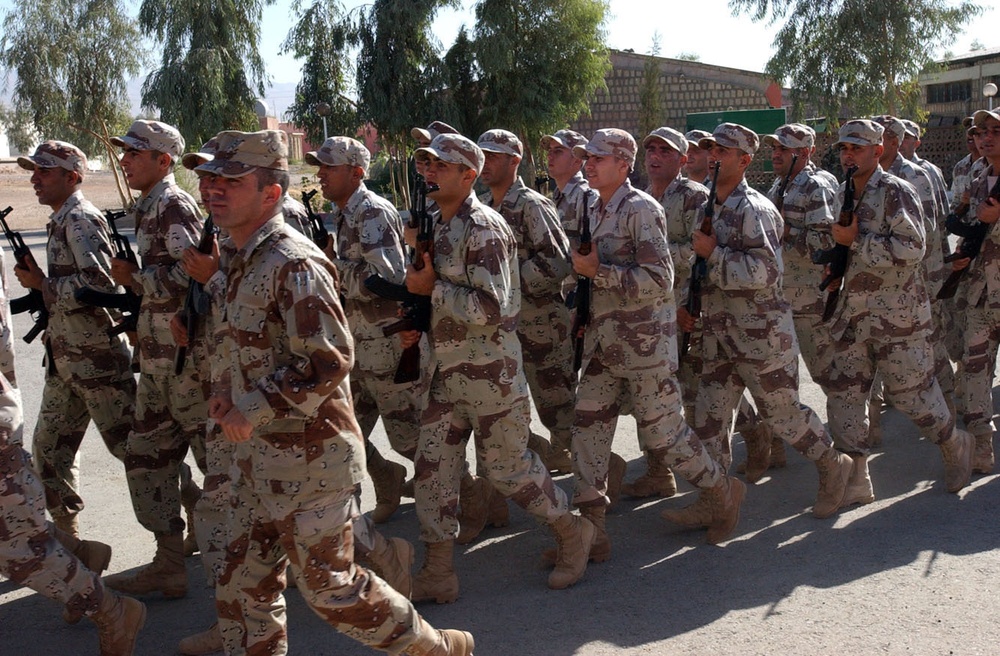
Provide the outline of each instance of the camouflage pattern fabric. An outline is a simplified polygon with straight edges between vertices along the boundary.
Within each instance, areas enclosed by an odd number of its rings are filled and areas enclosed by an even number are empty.
[[[552,199],[558,212],[561,224],[570,244],[571,250],[576,250],[579,245],[579,238],[580,224],[586,195],[590,188],[582,173],[576,173],[564,187],[555,191]]]
[[[294,228],[310,239],[313,238],[311,225],[306,208],[303,203],[286,193],[281,204],[281,210],[286,224]]]
[[[434,267],[438,277],[432,296],[431,329],[428,334],[433,351],[430,397],[423,415],[417,458],[415,488],[417,513],[421,528],[421,541],[440,542],[457,537],[459,528],[457,517],[459,478],[464,468],[466,444],[470,431],[474,431],[479,475],[487,477],[497,490],[545,523],[552,523],[568,511],[566,496],[553,482],[537,454],[527,449],[530,415],[527,383],[523,372],[520,341],[516,337],[521,295],[515,236],[503,218],[470,194],[452,218],[435,226]]]
[[[12,330],[13,325],[9,305],[9,291],[5,249],[0,245],[0,297],[0,347],[0,373],[8,380],[10,385],[16,387],[16,381],[14,361],[14,351],[13,342],[14,338]]]

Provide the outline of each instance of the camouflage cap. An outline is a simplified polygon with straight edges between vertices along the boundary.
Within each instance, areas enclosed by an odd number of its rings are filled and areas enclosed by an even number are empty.
[[[762,140],[770,145],[780,145],[786,148],[792,149],[805,148],[813,148],[815,144],[815,131],[810,127],[806,125],[797,123],[783,125],[776,129],[774,134],[763,135]]]
[[[314,166],[329,165],[327,166],[348,165],[362,168],[365,174],[367,174],[371,158],[370,152],[360,141],[344,136],[335,136],[327,139],[318,151],[307,152],[304,156],[306,162]]]
[[[973,126],[974,118],[973,116],[967,116],[969,117],[965,117],[962,121],[962,126],[967,129]]]
[[[902,120],[896,117],[889,115],[880,115],[872,118],[873,121],[883,127],[885,131],[896,136],[900,142],[904,139],[906,132],[906,128]]]
[[[459,131],[451,126],[441,121],[432,121],[426,129],[417,127],[411,128],[411,135],[414,139],[419,140],[431,141],[440,134],[459,134]]]
[[[905,128],[906,134],[920,140],[921,134],[921,129],[917,123],[911,120],[907,119],[901,119],[902,123],[903,123]]]
[[[573,151],[578,157],[595,156],[612,156],[626,161],[630,167],[634,167],[637,148],[636,142],[628,132],[615,128],[598,129],[585,146],[574,146]]]
[[[213,137],[208,141],[204,143],[199,151],[184,154],[182,158],[182,165],[189,170],[194,170],[200,165],[213,159],[218,149],[218,137]]]
[[[218,149],[213,159],[198,166],[195,170],[223,176],[229,178],[239,178],[247,175],[260,168],[288,171],[288,150],[285,133],[277,130],[265,130],[257,132],[224,131],[215,136],[218,141]]]
[[[547,135],[543,136],[540,143],[543,149],[548,149],[553,142],[571,150],[577,146],[585,146],[588,141],[584,136],[579,133],[572,130],[564,129],[556,132],[552,135]]]
[[[855,119],[845,123],[840,127],[838,135],[838,140],[834,145],[845,144],[851,144],[864,146],[879,145],[882,143],[882,137],[884,129],[880,124],[871,120],[863,119]]]
[[[86,155],[75,145],[66,142],[51,140],[39,145],[32,156],[21,156],[17,158],[17,162],[22,168],[33,171],[37,168],[60,168],[70,171],[76,171],[83,178],[87,165]]]
[[[686,138],[690,147],[700,148],[700,141],[705,138],[713,136],[705,130],[695,129],[688,131],[685,135]]]
[[[443,133],[435,137],[429,146],[417,149],[414,154],[415,159],[424,160],[433,157],[449,163],[463,164],[476,171],[477,176],[481,173],[485,158],[480,147],[469,139],[459,134]]]
[[[110,140],[113,145],[123,148],[132,148],[138,150],[150,150],[169,154],[175,162],[184,154],[185,142],[178,130],[174,127],[158,121],[137,120],[130,127],[126,135],[111,138]]]
[[[514,133],[501,129],[493,129],[485,132],[478,138],[477,145],[485,152],[500,153],[520,157],[524,154],[522,144],[518,137]]]
[[[977,110],[973,116],[973,125],[977,128],[983,127],[990,118],[996,121],[1000,121],[1000,110]]]
[[[716,127],[711,136],[700,139],[699,146],[703,148],[710,147],[714,144],[727,148],[734,148],[752,156],[756,153],[760,142],[758,135],[747,127],[732,123],[723,123]]]
[[[660,140],[677,151],[682,155],[686,155],[688,150],[689,144],[687,138],[677,130],[669,127],[661,127],[654,130],[648,135],[644,139],[642,143],[643,148],[647,147],[652,140]]]

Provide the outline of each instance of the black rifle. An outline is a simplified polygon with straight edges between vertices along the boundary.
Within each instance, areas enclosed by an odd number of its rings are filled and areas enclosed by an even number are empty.
[[[306,209],[311,229],[313,242],[322,250],[325,250],[330,241],[330,234],[325,225],[322,219],[313,209],[311,203],[312,198],[318,193],[318,189],[307,192],[302,192],[302,201]]]
[[[113,293],[100,291],[89,287],[81,287],[75,291],[74,296],[78,302],[103,308],[120,310],[123,314],[123,320],[108,331],[109,337],[136,331],[142,297],[131,290],[130,286],[126,285],[124,293]],[[138,260],[127,237],[119,232],[116,221],[125,216],[128,212],[107,210],[103,213],[108,222],[116,252],[115,257],[138,266]]]
[[[830,291],[827,297],[822,318],[824,322],[828,321],[835,311],[843,281],[849,262],[850,246],[840,244],[836,244],[833,248],[814,252],[812,258],[813,264],[829,266],[829,272],[820,284],[820,292],[824,291],[835,281],[841,281],[837,288]],[[855,209],[855,191],[854,175],[858,168],[853,166],[846,170],[844,199],[838,220],[838,224],[845,227],[852,223]]]
[[[32,315],[34,325],[23,338],[26,343],[30,343],[48,326],[49,314],[44,302],[41,290],[31,289],[25,296],[10,300],[10,308],[13,315],[28,312]],[[34,258],[19,232],[10,229],[5,219],[12,210],[9,206],[0,212],[0,224],[12,249],[17,267],[27,271],[30,267],[38,268]]]
[[[429,296],[413,294],[403,285],[390,282],[375,274],[364,280],[365,287],[375,295],[388,300],[393,300],[402,303],[403,318],[383,328],[383,334],[387,337],[405,331],[415,330],[425,332],[430,329],[431,307],[431,300]],[[415,180],[413,202],[409,224],[418,230],[412,261],[413,268],[420,270],[424,267],[423,258],[424,253],[429,253],[433,259],[433,215],[426,210],[426,194],[440,189],[436,184],[427,184],[421,176]],[[420,376],[420,348],[418,342],[404,349],[394,376],[394,382],[398,384],[416,381]]]
[[[776,196],[774,203],[780,215],[783,210],[784,198],[791,180],[796,163],[798,159],[798,154],[793,154],[788,172],[777,189]],[[782,241],[786,241],[790,233],[790,225],[784,221],[784,217],[782,217],[784,223],[783,228]]]
[[[949,263],[955,260],[967,258],[972,259],[978,256],[992,225],[977,220],[973,223],[963,223],[961,219],[969,212],[969,204],[963,201],[963,204],[956,208],[956,212],[950,215],[946,221],[946,227],[948,231],[963,238],[956,252],[945,257],[944,262]],[[968,266],[958,270],[953,270],[940,289],[936,297],[939,300],[951,298],[955,295],[959,284],[971,266],[971,261]],[[1000,178],[990,190],[988,197],[1000,201]],[[964,212],[957,214],[964,206]]]
[[[589,324],[591,317],[592,283],[591,278],[584,276],[578,276],[576,287],[573,294],[573,301],[576,311],[571,334],[574,350],[573,371],[578,373],[582,365],[586,328]],[[580,222],[580,243],[577,252],[585,256],[590,254],[592,250],[592,238],[589,215],[590,191],[584,193],[583,211]]]
[[[195,339],[200,316],[206,316],[211,310],[211,297],[205,292],[203,283],[190,278],[184,305],[179,316],[185,324],[187,337],[187,345],[192,345]],[[204,254],[212,254],[218,229],[214,225],[211,215],[209,215],[204,224],[202,236],[197,247],[198,251]],[[174,370],[175,375],[180,375],[184,367],[188,347],[178,345],[175,351]]]
[[[701,287],[704,280],[707,276],[707,259],[697,255],[691,272],[687,301],[685,305],[686,312],[693,318],[697,319],[701,313]],[[704,234],[709,235],[713,233],[712,222],[714,215],[714,207],[717,197],[717,183],[720,166],[720,162],[716,162],[713,166],[712,179],[705,207],[703,220],[699,230]],[[691,333],[685,331],[682,335],[680,358],[685,357],[689,350]]]

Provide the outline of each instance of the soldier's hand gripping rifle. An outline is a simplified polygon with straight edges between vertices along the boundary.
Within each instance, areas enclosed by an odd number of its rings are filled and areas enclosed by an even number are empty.
[[[572,296],[576,312],[571,334],[574,350],[573,371],[578,373],[582,365],[586,328],[591,318],[592,279],[582,275],[577,277],[577,284]],[[579,227],[580,243],[577,250],[582,255],[590,255],[592,248],[592,238],[589,215],[590,191],[584,193],[583,209]]]
[[[318,192],[316,189],[308,192],[302,192],[302,201],[306,209],[314,242],[320,249],[325,251],[330,241],[330,235],[323,221],[321,216],[314,211],[311,204],[311,200]]]
[[[780,215],[783,211],[784,198],[791,180],[799,155],[794,153],[788,172],[779,186],[777,190],[776,198],[774,203]],[[783,227],[782,240],[784,243],[789,238],[791,226],[782,218],[784,223]]]
[[[833,282],[838,281],[838,286],[834,289],[829,291],[822,316],[823,321],[828,321],[835,311],[843,281],[849,263],[850,245],[836,244],[833,248],[814,252],[811,258],[814,264],[828,266],[829,272],[820,284],[820,292],[826,290]],[[843,203],[838,220],[838,224],[845,227],[850,225],[854,219],[856,189],[853,177],[858,167],[852,166],[846,170],[845,190]]]
[[[199,322],[199,317],[207,315],[211,310],[211,297],[205,292],[203,283],[190,277],[184,305],[179,316],[185,324],[187,339],[187,345],[191,345],[195,339]],[[214,248],[218,229],[215,225],[210,214],[204,223],[202,236],[197,246],[199,252],[205,254],[211,254]],[[174,368],[175,375],[181,375],[185,364],[187,351],[187,346],[179,345],[175,349]]]
[[[34,325],[23,338],[26,343],[31,343],[48,325],[49,314],[44,302],[41,290],[31,288],[25,296],[10,300],[10,307],[12,314],[18,314],[29,311],[33,319]],[[11,247],[16,261],[16,266],[23,269],[38,268],[30,251],[19,232],[10,229],[5,219],[12,210],[9,206],[0,212],[0,224]]]
[[[993,224],[989,224],[978,220],[972,223],[965,223],[961,220],[969,210],[968,202],[964,201],[953,214],[949,215],[946,221],[946,227],[949,232],[963,238],[957,250],[943,259],[947,263],[966,258],[973,259],[978,256]],[[942,286],[937,295],[937,299],[948,299],[954,296],[960,283],[971,266],[971,262],[970,265],[958,270],[953,270]],[[1000,202],[1000,178],[991,189],[988,197]],[[964,212],[957,214],[964,208]]]
[[[707,275],[707,259],[697,255],[692,269],[685,309],[692,318],[697,319],[701,313],[701,290],[702,284]],[[713,231],[712,226],[712,221],[714,217],[714,208],[717,197],[717,183],[720,166],[720,162],[716,162],[713,166],[712,180],[700,230],[704,235],[711,235]],[[682,337],[680,355],[681,359],[686,355],[690,347],[690,332],[683,332]]]
[[[430,329],[431,301],[430,297],[411,293],[405,285],[393,283],[375,274],[364,280],[365,287],[374,294],[382,298],[402,303],[402,319],[383,328],[383,335],[388,337],[401,332],[414,330],[424,332]],[[411,263],[415,269],[420,270],[424,267],[423,257],[424,253],[429,253],[433,259],[433,216],[426,209],[426,194],[440,189],[436,184],[427,184],[421,176],[414,185],[414,200],[411,212],[410,224],[416,223],[417,233],[415,247]],[[420,376],[420,350],[419,342],[404,349],[394,376],[394,382],[398,384],[416,381]]]
[[[89,305],[111,309],[116,309],[122,312],[124,316],[122,321],[108,331],[110,336],[114,336],[124,333],[131,333],[136,331],[142,297],[131,290],[130,286],[125,286],[125,293],[114,293],[97,290],[90,287],[81,287],[75,291],[74,296],[77,301]],[[116,221],[125,216],[128,212],[107,210],[103,212],[110,228],[113,242],[116,250],[115,257],[138,266],[138,260],[127,237],[119,232]]]

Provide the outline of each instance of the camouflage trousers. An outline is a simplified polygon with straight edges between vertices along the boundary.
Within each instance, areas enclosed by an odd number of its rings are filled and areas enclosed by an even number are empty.
[[[943,301],[932,300],[931,304],[933,331],[929,339],[933,351],[934,363],[934,373],[946,399],[953,398],[956,392],[956,383],[952,359],[949,354],[947,339],[947,322],[945,316],[947,306]]]
[[[195,507],[194,518],[194,529],[204,570],[209,585],[213,586],[222,567],[229,538],[229,511],[235,465],[233,459],[235,445],[227,440],[212,421],[205,440],[205,472],[201,495]]]
[[[32,441],[33,455],[45,490],[46,504],[53,517],[76,514],[85,507],[78,491],[76,457],[90,421],[94,421],[109,452],[119,460],[124,460],[134,409],[136,390],[135,379],[129,371],[121,375],[101,378],[65,380],[58,375],[46,374],[39,414]]]
[[[736,412],[745,391],[749,391],[762,421],[769,425],[774,436],[780,438],[809,460],[818,460],[832,444],[822,422],[812,409],[800,402],[798,391],[798,348],[782,354],[775,353],[773,360],[764,361],[740,359],[738,355],[727,352],[727,347],[715,335],[703,335],[704,364],[699,386],[695,415],[694,429],[714,459],[728,472],[732,462],[731,440]]]
[[[965,380],[964,387],[964,407],[963,420],[968,431],[977,436],[985,435],[992,436],[994,430],[993,417],[994,413],[993,394],[993,386],[998,350],[1000,346],[1000,310],[982,307],[977,307],[967,310],[965,329],[966,346],[962,363]]]
[[[455,374],[446,377],[435,371],[431,384],[428,406],[424,412],[415,467],[415,497],[421,540],[430,544],[456,538],[460,529],[457,517],[460,478],[466,466],[466,443],[473,432],[478,470],[504,497],[510,498],[544,524],[552,523],[568,511],[568,502],[562,490],[555,485],[538,455],[527,448],[530,420],[530,408],[527,396],[507,390],[514,397],[501,403],[486,399],[467,389],[468,378]]]
[[[190,447],[201,470],[205,471],[205,442],[207,415],[208,384],[189,376],[180,377],[144,374],[139,377],[136,401],[136,417],[128,442],[125,460],[126,475],[135,515],[142,526],[156,535],[176,534],[183,531],[185,524],[180,514],[179,467]]]
[[[953,434],[955,423],[933,371],[934,363],[933,351],[923,335],[918,334],[892,341],[872,340],[859,342],[835,341],[833,345],[832,368],[827,400],[829,426],[837,448],[851,454],[866,454],[870,453],[869,432],[868,399],[876,372],[881,375],[886,399],[915,423],[922,436],[935,443],[949,439]]]
[[[832,337],[826,323],[822,321],[822,315],[825,308],[825,300],[814,287],[795,287],[783,289],[792,309],[794,327],[802,358],[813,381],[825,390],[826,382],[830,367]]]
[[[413,604],[370,571],[354,563],[354,532],[351,520],[360,513],[353,488],[337,491],[312,491],[294,495],[257,494],[246,480],[234,483],[229,525],[232,532],[223,569],[216,584],[216,607],[227,656],[280,656],[288,653],[283,591],[286,585],[286,565],[290,562],[300,593],[315,613],[340,632],[375,649],[399,653],[416,641],[420,625]]]
[[[718,483],[724,473],[719,465],[710,458],[698,438],[685,421],[682,412],[680,391],[676,379],[667,373],[664,367],[641,369],[627,368],[604,362],[603,353],[598,349],[589,360],[577,390],[576,420],[573,429],[573,450],[576,485],[573,503],[578,506],[608,505],[607,478],[615,431],[624,403],[630,406],[631,413],[636,419],[639,444],[643,450],[666,449],[668,466],[697,487],[711,487]]]
[[[46,521],[43,486],[32,469],[29,455],[18,442],[12,440],[7,430],[0,430],[0,572],[19,585],[24,585],[47,597],[78,611],[89,614],[98,611],[105,591],[100,577],[88,570],[55,540],[52,525]]]
[[[690,334],[689,350],[686,356],[680,359],[677,375],[677,381],[680,386],[683,400],[684,416],[688,425],[692,425],[695,417],[695,408],[703,364],[701,353],[701,328]],[[739,403],[736,420],[735,431],[740,432],[754,428],[761,420],[744,391]],[[631,413],[623,411],[623,415]]]
[[[570,322],[568,309],[550,303],[551,309],[548,313],[534,307],[528,312],[522,311],[517,333],[522,349],[522,356],[525,374],[538,416],[543,425],[549,430],[552,442],[557,447],[570,449],[574,417],[576,377],[572,367],[574,354],[572,341],[570,337]]]

